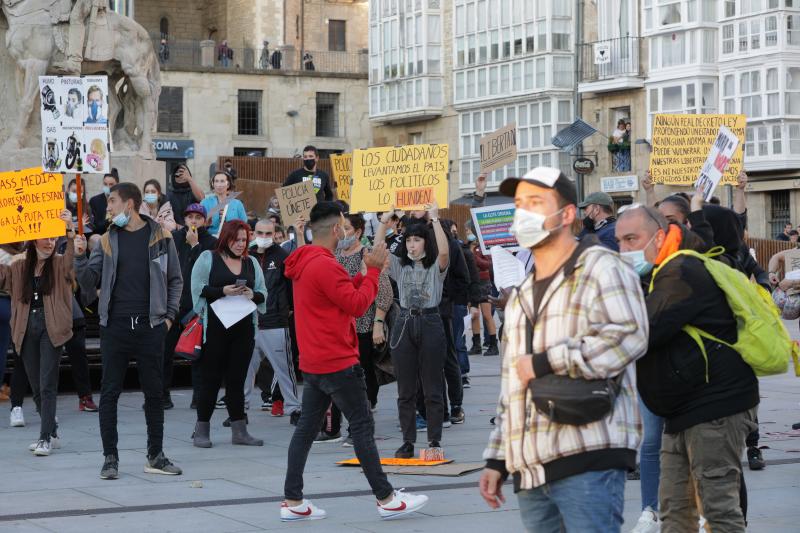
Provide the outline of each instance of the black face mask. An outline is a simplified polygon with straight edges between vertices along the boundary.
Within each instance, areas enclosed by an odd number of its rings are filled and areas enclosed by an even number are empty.
[[[587,215],[583,220],[583,224],[585,229],[591,232],[594,232],[594,222],[591,217]]]
[[[310,171],[313,170],[316,164],[316,160],[314,159],[304,159],[303,162],[304,168]]]

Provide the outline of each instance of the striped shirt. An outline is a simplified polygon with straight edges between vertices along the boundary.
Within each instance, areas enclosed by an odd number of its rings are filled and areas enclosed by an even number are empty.
[[[585,453],[606,450],[636,451],[640,443],[642,427],[638,408],[634,361],[646,353],[648,340],[648,318],[639,278],[620,258],[617,253],[596,245],[587,247],[582,243],[576,253],[553,278],[543,295],[533,338],[533,352],[545,355],[554,374],[595,379],[612,377],[624,372],[620,392],[610,417],[582,426],[556,424],[535,410],[517,373],[516,361],[526,353],[526,317],[520,298],[530,311],[534,281],[530,275],[511,297],[505,309],[504,354],[502,359],[501,388],[494,428],[483,459],[504,461],[506,470],[514,475],[518,490],[531,489],[552,481],[546,473],[548,463]]]

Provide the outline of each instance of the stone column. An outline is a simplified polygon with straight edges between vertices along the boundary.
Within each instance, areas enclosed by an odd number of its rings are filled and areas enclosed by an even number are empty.
[[[216,44],[214,40],[204,40],[200,41],[201,57],[201,66],[206,67],[214,67],[215,63],[215,54]]]

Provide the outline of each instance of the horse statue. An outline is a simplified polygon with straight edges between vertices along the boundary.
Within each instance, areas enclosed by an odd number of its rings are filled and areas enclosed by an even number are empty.
[[[153,159],[152,136],[156,126],[158,103],[161,87],[159,62],[147,31],[130,18],[109,11],[104,14],[108,40],[105,54],[109,59],[98,61],[88,57],[82,60],[80,73],[84,75],[107,75],[109,79],[109,129],[117,149],[137,151],[146,159]],[[5,42],[9,54],[16,64],[16,77],[18,101],[15,132],[25,132],[39,95],[39,76],[57,73],[53,65],[66,56],[68,45],[69,25],[53,15],[64,8],[65,0],[1,0],[3,13],[8,25]],[[11,135],[2,147],[3,152],[22,149],[22,138],[18,135]],[[68,10],[71,2],[66,0]]]

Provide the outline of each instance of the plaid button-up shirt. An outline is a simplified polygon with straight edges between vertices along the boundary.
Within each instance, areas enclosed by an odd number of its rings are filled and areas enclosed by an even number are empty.
[[[648,341],[648,319],[639,277],[616,253],[601,247],[581,245],[574,258],[557,273],[542,297],[533,336],[533,352],[545,355],[554,374],[591,379],[609,378],[624,373],[620,392],[611,415],[599,421],[581,426],[556,424],[535,410],[516,371],[517,360],[526,354],[526,316],[521,298],[530,312],[533,306],[533,276],[529,276],[509,300],[505,309],[504,352],[502,360],[501,387],[494,430],[484,453],[484,459],[505,461],[506,470],[516,476],[520,489],[531,489],[547,483],[544,465],[555,460],[591,451],[617,449],[637,450],[640,442],[642,429],[637,400],[634,361],[646,353]],[[535,378],[530,385],[535,388]]]

